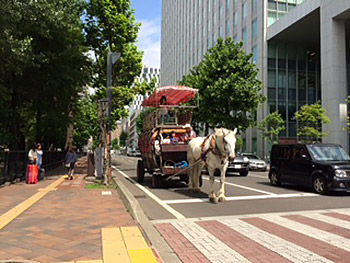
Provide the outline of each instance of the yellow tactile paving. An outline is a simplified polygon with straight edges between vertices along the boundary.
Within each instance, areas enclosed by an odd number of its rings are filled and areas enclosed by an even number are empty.
[[[102,230],[103,262],[106,263],[128,262],[135,263],[156,263],[157,261],[152,251],[149,247],[142,234],[138,227],[121,227],[119,228],[103,228]]]
[[[117,263],[121,262],[125,263],[129,263],[130,261],[124,241],[121,232],[119,228],[102,228],[102,242],[103,262],[106,263]]]
[[[65,178],[66,177],[61,177],[43,189],[38,190],[38,192],[32,196],[16,206],[4,214],[0,216],[0,230],[3,228],[22,213],[43,197],[49,192],[55,189]]]
[[[134,263],[150,263],[157,262],[157,261],[152,251],[149,247],[142,234],[139,228],[137,227],[121,227],[121,230],[131,262]]]

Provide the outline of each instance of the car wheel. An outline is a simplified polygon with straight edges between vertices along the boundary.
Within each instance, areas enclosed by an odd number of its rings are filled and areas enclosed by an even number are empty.
[[[327,192],[327,182],[324,176],[319,175],[315,177],[313,181],[313,189],[316,193],[321,194],[326,194]]]
[[[163,179],[161,175],[159,174],[154,174],[152,177],[152,187],[155,188],[159,188],[163,187]]]
[[[144,167],[142,160],[138,160],[137,165],[137,180],[140,184],[141,183],[144,181],[144,176],[145,172]]]
[[[281,181],[280,176],[276,171],[272,171],[270,174],[270,184],[273,186],[279,186],[281,185]]]
[[[244,172],[240,172],[240,176],[244,177],[248,175],[248,171],[242,171]]]

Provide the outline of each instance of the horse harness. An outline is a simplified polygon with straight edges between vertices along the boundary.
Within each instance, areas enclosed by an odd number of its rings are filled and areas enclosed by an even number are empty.
[[[211,152],[215,155],[218,155],[221,160],[221,164],[223,164],[225,158],[226,160],[226,154],[225,152],[223,155],[218,145],[218,136],[212,134],[212,135],[207,136],[204,140],[201,145],[201,151],[202,153],[200,158],[204,161],[205,165],[206,166],[207,166],[206,157],[209,152]],[[208,140],[210,140],[210,144],[208,149],[204,151],[203,149],[205,145]],[[224,149],[226,153],[226,151],[226,145],[224,140]]]

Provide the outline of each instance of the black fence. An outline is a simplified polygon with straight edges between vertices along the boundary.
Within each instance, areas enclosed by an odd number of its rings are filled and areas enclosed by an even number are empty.
[[[25,151],[4,151],[0,150],[0,185],[6,182],[11,182],[17,179],[22,180],[25,178],[26,167],[28,163],[27,152]],[[51,169],[61,165],[63,161],[65,156],[65,152],[48,151],[44,151],[43,155],[42,166],[45,170]]]

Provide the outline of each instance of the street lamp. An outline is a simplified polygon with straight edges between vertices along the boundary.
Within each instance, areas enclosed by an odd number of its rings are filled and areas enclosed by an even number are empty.
[[[112,93],[111,89],[112,83],[112,66],[120,59],[121,53],[109,52],[107,58],[107,97],[108,101],[107,122],[107,165],[105,183],[109,183],[112,174],[111,169],[112,164],[111,159],[111,121],[112,99]]]

